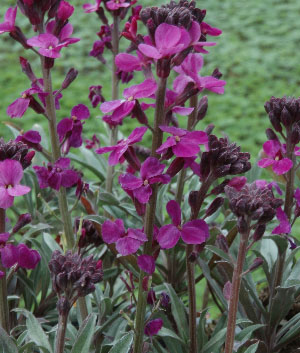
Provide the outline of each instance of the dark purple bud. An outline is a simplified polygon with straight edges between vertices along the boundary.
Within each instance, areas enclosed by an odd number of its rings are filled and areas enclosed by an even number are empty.
[[[224,192],[225,185],[226,186],[230,181],[229,179],[225,179],[223,182],[211,190],[211,193],[215,195],[217,195]]]
[[[258,257],[259,258],[255,258],[253,263],[252,264],[249,268],[249,272],[253,271],[262,265],[264,261],[262,258]]]
[[[30,100],[29,107],[33,109],[37,114],[41,114],[45,113],[45,110],[43,106],[32,96],[30,96]]]
[[[22,214],[20,215],[18,220],[12,231],[12,233],[16,233],[22,228],[28,224],[31,223],[32,219],[31,215],[28,213],[24,214]]]
[[[143,279],[142,283],[142,287],[145,292],[148,292],[148,286],[149,280],[149,276],[145,276]]]
[[[253,240],[256,241],[260,240],[263,236],[266,229],[266,225],[264,224],[259,224],[256,228],[253,235]]]
[[[267,128],[266,131],[266,135],[269,141],[270,140],[278,140],[278,138],[276,134],[271,128]]]
[[[193,47],[189,47],[182,51],[173,58],[171,62],[172,66],[180,66],[185,59],[191,51],[192,51]]]
[[[108,20],[106,16],[103,8],[101,7],[99,7],[99,8],[96,12],[99,18],[103,23],[104,25],[108,25]]]
[[[141,167],[141,165],[140,161],[137,156],[133,147],[131,146],[129,146],[125,153],[123,155],[126,160],[129,164],[135,171],[139,171]]]
[[[138,100],[134,101],[136,102],[134,107],[132,111],[132,116],[135,117],[136,117],[140,124],[145,125],[149,124],[148,123],[148,120],[146,115],[142,109]]]
[[[220,79],[223,75],[219,70],[217,67],[213,72],[212,75],[214,78]]]
[[[214,170],[214,176],[217,178],[219,178],[227,175],[231,169],[232,166],[229,164],[225,165],[219,167]],[[236,170],[236,173],[231,173],[234,174],[239,174],[239,170]]]
[[[280,123],[280,120],[276,118],[273,111],[270,111],[269,116],[270,121],[273,126],[275,130],[276,131],[280,133],[281,131],[282,133],[282,127]]]
[[[216,239],[216,245],[222,250],[226,253],[228,253],[229,249],[226,237],[222,234],[219,234]]]
[[[168,168],[166,172],[166,174],[170,175],[171,178],[175,176],[175,175],[181,171],[184,166],[184,158],[180,157],[176,157],[172,162]]]
[[[23,72],[24,72],[31,82],[36,82],[37,80],[36,76],[35,75],[32,70],[31,66],[27,59],[20,57],[20,64]]]
[[[296,124],[293,124],[291,136],[291,140],[292,144],[296,144],[295,145],[299,143],[300,141],[300,128],[299,123],[294,123]]]
[[[20,28],[17,26],[16,25],[13,31],[10,31],[9,35],[15,40],[21,44],[25,49],[29,49],[30,47],[27,43],[27,39]]]
[[[156,295],[153,289],[151,288],[148,293],[147,296],[147,303],[150,305],[154,305],[156,301],[157,300]]]
[[[197,114],[197,121],[198,121],[202,120],[205,116],[207,112],[208,106],[208,98],[207,96],[203,96],[200,100],[198,105]]]
[[[157,69],[156,67],[157,76],[161,78],[167,78],[170,74],[171,67],[171,63],[169,58],[162,58],[157,61]]]
[[[191,213],[193,214],[195,211],[197,207],[198,191],[191,191],[189,195],[188,201],[191,208]]]
[[[65,89],[77,78],[78,72],[78,71],[73,68],[71,68],[68,72],[63,82],[61,87],[63,88],[61,89]]]
[[[200,179],[201,181],[205,180],[208,176],[210,172],[210,163],[209,152],[203,152],[201,157],[200,168]]]
[[[163,326],[163,322],[162,319],[156,319],[148,322],[145,327],[144,332],[146,335],[151,337],[152,336],[156,335],[162,327]]]
[[[205,213],[205,217],[208,217],[215,213],[223,204],[224,202],[224,198],[222,197],[217,197],[216,199],[212,201],[212,202],[206,210]]]
[[[281,121],[285,127],[289,127],[293,122],[293,118],[290,113],[286,107],[285,106],[282,110],[281,115],[280,117]]]

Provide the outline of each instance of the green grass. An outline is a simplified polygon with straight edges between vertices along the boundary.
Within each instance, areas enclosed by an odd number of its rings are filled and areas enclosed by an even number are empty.
[[[205,65],[202,74],[210,74],[214,68],[218,67],[227,83],[224,95],[209,94],[209,111],[200,128],[209,123],[215,124],[217,133],[229,135],[231,139],[242,145],[243,150],[247,150],[256,155],[265,137],[264,132],[269,123],[264,110],[263,103],[272,96],[298,95],[300,67],[297,56],[300,39],[298,35],[300,28],[298,17],[300,9],[300,2],[289,0],[284,3],[278,0],[254,0],[250,2],[246,0],[205,0],[197,2],[199,7],[207,9],[207,22],[222,29],[224,34],[217,39],[218,45],[210,49],[210,54],[205,56]],[[62,102],[62,108],[58,113],[58,119],[68,116],[71,108],[76,104],[83,103],[90,106],[87,96],[89,85],[103,84],[105,98],[110,100],[110,60],[105,67],[88,55],[100,25],[95,14],[84,14],[81,7],[85,0],[71,1],[76,8],[75,14],[71,21],[74,25],[74,35],[81,38],[80,42],[62,51],[63,59],[57,60],[54,76],[54,87],[58,88],[67,70],[74,66],[80,73],[77,79],[65,93]],[[21,72],[18,61],[20,55],[33,59],[32,53],[26,52],[6,35],[0,37],[0,85],[1,89],[0,116],[1,121],[9,120],[6,114],[6,108],[28,85],[27,79]],[[34,122],[40,122],[42,118],[29,110],[23,118],[13,120],[24,129],[30,129]],[[86,137],[100,129],[96,117],[102,116],[98,108],[92,111],[92,117],[85,126]],[[22,15],[18,13],[17,21],[30,37],[33,33]],[[16,1],[2,0],[0,7],[0,15],[2,19],[8,5],[13,5]],[[126,119],[121,131],[128,133],[134,126],[133,120]],[[153,5],[157,1],[142,1],[142,5]],[[32,67],[38,67],[38,61],[34,58]],[[5,135],[7,131],[1,129],[0,135]],[[122,40],[123,48],[127,45],[126,40]],[[181,117],[181,123],[185,125],[185,118]],[[40,70],[36,69],[38,75]]]

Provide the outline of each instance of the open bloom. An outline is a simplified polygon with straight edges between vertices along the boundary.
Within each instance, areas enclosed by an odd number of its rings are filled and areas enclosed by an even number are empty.
[[[166,209],[172,221],[172,224],[161,227],[158,234],[157,239],[158,243],[160,244],[161,248],[166,249],[173,248],[181,237],[184,242],[188,244],[200,244],[204,243],[209,236],[209,230],[208,226],[205,221],[199,219],[190,221],[182,225],[181,214],[181,210],[179,205],[174,199],[168,202]]]
[[[125,231],[123,220],[118,219],[114,222],[108,220],[103,223],[102,228],[102,237],[104,241],[109,244],[116,243],[116,248],[119,253],[124,256],[135,253],[144,242],[147,241],[147,237],[141,230],[129,228]]]
[[[191,39],[189,34],[184,28],[180,28],[176,26],[163,23],[156,28],[155,34],[155,45],[143,44],[139,44],[138,48],[144,55],[150,58],[157,59],[168,58],[175,54],[180,52],[187,48],[190,43]]]
[[[200,151],[199,144],[204,144],[208,142],[207,134],[203,131],[194,131],[190,132],[186,130],[180,128],[164,126],[160,126],[160,129],[165,132],[172,134],[173,136],[167,138],[166,142],[161,145],[156,151],[158,153],[162,153],[166,151],[170,148],[174,154],[178,157],[193,157],[197,155]]]
[[[285,213],[282,209],[281,207],[278,207],[276,211],[276,216],[280,223],[278,226],[273,229],[272,234],[289,234],[291,231],[291,226],[289,222],[288,218]]]
[[[38,151],[42,151],[42,147],[40,143],[41,141],[41,137],[38,131],[30,130],[26,132],[25,132],[18,136],[17,137],[15,141],[18,142],[20,141],[27,145],[30,148],[32,148]]]
[[[130,6],[130,3],[124,1],[127,1],[125,0],[111,0],[107,2],[106,3],[106,7],[110,10],[114,11],[119,9],[120,8],[125,8]]]
[[[258,162],[258,166],[262,168],[266,168],[267,167],[272,166],[272,171],[278,175],[279,175],[287,173],[292,167],[293,163],[289,158],[285,158],[283,157],[284,147],[278,140],[267,140],[263,145],[263,150],[267,158],[264,158],[259,161]]]
[[[149,255],[140,255],[139,257],[138,255],[137,261],[139,268],[143,270],[145,272],[151,275],[154,273],[155,269],[155,260],[153,256]]]
[[[62,150],[63,154],[67,154],[71,147],[77,148],[82,145],[82,139],[81,135],[83,127],[81,126],[83,125],[82,120],[88,119],[90,115],[89,109],[83,104],[80,104],[72,108],[71,113],[71,118],[65,118],[60,121],[57,126],[57,131],[61,144],[63,141]]]
[[[129,147],[136,143],[141,141],[147,129],[146,127],[139,127],[135,129],[134,129],[127,139],[118,141],[117,145],[108,147],[103,147],[96,150],[96,153],[101,154],[109,152],[111,152],[108,161],[110,165],[116,165],[116,164],[124,162],[124,158],[123,155],[125,154]]]
[[[191,38],[191,42],[189,46],[191,46],[194,48],[196,52],[204,53],[208,53],[209,52],[202,47],[206,46],[213,46],[217,44],[213,42],[201,41],[199,41],[200,38],[202,33],[201,30],[201,28],[198,22],[194,21],[193,21],[190,29],[189,30],[189,34]]]
[[[23,176],[23,170],[22,166],[19,161],[7,159],[0,163],[0,208],[6,209],[12,206],[14,201],[14,196],[21,196],[27,194],[31,189],[30,187],[19,184]]]
[[[33,167],[37,175],[40,187],[43,188],[50,187],[58,191],[61,186],[66,187],[70,187],[76,184],[80,178],[78,173],[70,168],[70,159],[66,158],[59,158],[54,164],[48,163],[47,169],[46,167],[35,166]]]
[[[173,82],[173,87],[176,92],[181,93],[183,92],[187,84],[193,82],[200,92],[206,89],[215,93],[220,94],[224,94],[224,86],[226,85],[226,81],[218,79],[212,76],[201,76],[197,73],[202,69],[204,61],[202,55],[197,53],[190,53],[183,62],[180,66],[175,66],[173,70],[180,74]]]
[[[163,325],[163,323],[162,319],[155,319],[148,322],[145,327],[144,332],[147,336],[151,336],[150,337],[155,335],[159,332]]]
[[[129,115],[133,110],[136,104],[137,99],[150,97],[152,95],[156,92],[157,86],[155,80],[151,79],[147,79],[140,84],[129,87],[124,90],[123,94],[126,99],[120,100],[116,100],[103,103],[100,108],[103,113],[113,112],[110,117],[112,121],[118,124],[122,122],[123,118]]]
[[[0,34],[13,31],[15,28],[15,22],[17,11],[17,7],[13,7],[15,8],[9,8],[6,12],[4,18],[4,22],[0,24]]]
[[[84,10],[85,14],[86,13],[96,12],[99,8],[101,3],[101,0],[95,0],[95,4],[93,4],[87,3],[82,6]]]
[[[133,196],[142,204],[148,202],[152,194],[152,190],[151,185],[155,183],[159,183],[167,184],[170,180],[170,176],[167,174],[162,174],[165,167],[165,165],[160,163],[156,158],[152,157],[148,157],[142,165],[140,172],[141,177],[139,178],[130,173],[120,175],[119,180],[122,188],[133,191]]]

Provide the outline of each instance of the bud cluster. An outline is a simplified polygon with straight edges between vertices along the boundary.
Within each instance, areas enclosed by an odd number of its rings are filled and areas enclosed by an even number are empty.
[[[5,161],[3,160],[10,159],[15,160],[21,163],[21,164],[24,170],[25,169],[29,166],[30,166],[32,158],[33,158],[35,153],[36,152],[32,151],[29,152],[28,146],[22,142],[21,141],[17,142],[13,140],[8,141],[6,144],[2,138],[0,140],[0,161]]]
[[[58,295],[60,299],[58,303],[58,311],[62,305],[62,307],[66,309],[71,307],[79,297],[84,297],[95,290],[95,284],[101,281],[103,276],[102,265],[101,261],[95,261],[92,255],[82,258],[82,256],[76,253],[74,254],[68,250],[64,256],[59,250],[53,252],[49,265],[53,289]],[[64,305],[61,304],[63,300]]]
[[[209,142],[208,140],[209,151],[203,152],[200,165],[200,176],[202,180],[206,179],[209,174],[212,174],[214,178],[223,177],[227,175],[234,175],[244,173],[251,169],[251,165],[249,160],[250,158],[250,154],[240,152],[240,147],[234,143],[230,143],[227,138],[222,138],[218,139],[215,135],[209,135]]]
[[[79,248],[83,248],[92,245],[96,247],[97,247],[103,243],[102,239],[93,222],[89,220],[83,220],[81,225],[82,229],[81,228],[81,233],[78,244]],[[77,234],[79,227],[80,223],[80,219],[78,217],[75,222],[75,230]]]

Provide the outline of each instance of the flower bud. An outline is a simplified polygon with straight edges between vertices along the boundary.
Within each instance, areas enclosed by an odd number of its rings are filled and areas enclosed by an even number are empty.
[[[65,22],[65,21],[71,17],[74,11],[74,7],[71,5],[66,1],[62,0],[59,5],[59,7],[56,15],[58,20]]]
[[[258,257],[254,259],[254,261],[251,266],[250,266],[248,271],[250,272],[253,271],[262,265],[264,261],[262,258]]]
[[[223,204],[224,202],[224,198],[222,197],[217,197],[216,199],[212,201],[212,202],[206,210],[205,213],[205,217],[208,217],[215,213]]]
[[[293,119],[290,113],[286,107],[284,107],[281,113],[281,116],[280,117],[281,121],[285,127],[289,127],[293,122]]]
[[[216,245],[222,250],[226,253],[228,253],[229,249],[226,237],[222,234],[219,234],[216,239]]]
[[[193,214],[197,206],[198,192],[199,191],[191,191],[189,195],[188,201],[191,208],[191,213]]]
[[[78,72],[78,71],[73,68],[71,68],[68,72],[63,82],[61,87],[63,88],[61,89],[65,89],[77,78]]]
[[[12,231],[12,233],[16,233],[22,228],[28,224],[31,223],[32,219],[31,215],[28,213],[24,214],[22,214],[20,215],[18,220]]]
[[[263,236],[264,233],[266,229],[266,225],[264,224],[258,224],[258,225],[255,230],[253,236],[253,240],[256,241],[260,240]]]
[[[184,158],[180,157],[176,157],[172,162],[168,168],[166,172],[166,174],[170,175],[171,178],[175,176],[175,175],[181,171],[184,166]]]
[[[37,80],[37,78],[33,72],[30,64],[26,58],[20,57],[20,63],[23,73],[25,73],[27,77],[28,77],[31,82],[36,82]]]
[[[295,145],[299,143],[300,141],[300,129],[299,122],[294,124],[293,124],[291,136],[291,140],[292,144],[296,144]]]
[[[151,305],[154,305],[156,301],[157,300],[156,295],[153,289],[152,288],[148,291],[147,298],[147,303]]]
[[[203,96],[200,100],[198,105],[197,112],[197,122],[203,119],[205,116],[207,112],[208,106],[208,98],[207,96]]]

